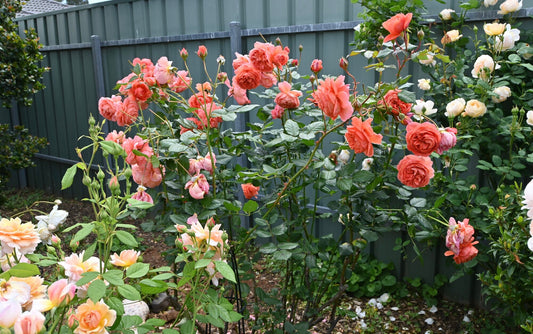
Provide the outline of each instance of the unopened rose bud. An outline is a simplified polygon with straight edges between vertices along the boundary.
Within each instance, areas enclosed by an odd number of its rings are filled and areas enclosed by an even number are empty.
[[[303,45],[300,44],[299,47],[299,52],[302,52],[303,50]]]
[[[211,230],[215,225],[215,222],[213,218],[209,218],[206,223],[206,227]]]
[[[200,45],[197,52],[197,54],[203,61],[206,58],[207,54],[207,49],[204,45]]]
[[[517,218],[517,222],[520,223],[524,222],[523,221],[523,217],[522,216],[518,216]]]
[[[187,231],[187,227],[183,225],[177,225],[175,226],[178,232],[181,233],[185,233]]]
[[[220,55],[221,56],[217,57],[217,63],[221,65],[224,65],[225,64],[225,60],[224,56]]]
[[[100,181],[104,179],[105,177],[105,176],[104,172],[100,169],[98,173],[97,174],[98,181],[99,179]]]
[[[275,44],[278,45],[282,45],[282,44],[281,40],[278,36],[275,41]]]
[[[316,59],[315,58],[312,62],[311,67],[311,71],[317,75],[323,69],[322,60]]]
[[[339,61],[339,65],[342,69],[346,71],[348,67],[348,62],[343,56]]]
[[[180,50],[180,55],[184,61],[187,60],[188,56],[188,53],[186,49],[184,48],[182,48],[181,52]]]
[[[124,174],[126,178],[130,178],[132,176],[132,172],[131,168],[128,167],[124,172]]]
[[[309,77],[311,83],[313,83],[316,79],[317,78],[313,75],[311,75],[310,78]]]
[[[57,246],[59,246],[61,242],[61,240],[57,235],[53,234],[51,238],[52,245]]]
[[[423,30],[419,30],[417,33],[417,37],[420,39],[423,39],[425,35],[424,31]]]
[[[92,180],[91,179],[88,175],[85,175],[82,179],[82,184],[86,186],[89,186],[90,185]]]
[[[294,66],[298,66],[299,62],[298,64],[298,59],[292,59],[291,61],[291,65]]]
[[[120,191],[120,186],[118,180],[116,176],[113,176],[109,181],[108,186],[112,193],[114,194]]]
[[[57,205],[63,204],[61,203],[63,202],[59,199],[57,199],[53,202]]]
[[[217,80],[220,82],[225,82],[228,77],[226,72],[219,72],[217,76]]]
[[[183,250],[187,251],[186,250],[184,247],[182,242],[178,239],[176,239],[175,244],[177,249],[179,250]]]
[[[94,117],[91,115],[89,116],[89,120],[88,122],[90,126],[94,126],[96,122]]]

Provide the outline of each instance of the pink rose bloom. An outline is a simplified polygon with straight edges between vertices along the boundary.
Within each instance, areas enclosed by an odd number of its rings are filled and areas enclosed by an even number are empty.
[[[108,134],[105,138],[106,141],[112,141],[120,145],[122,145],[123,142],[125,138],[125,135],[123,131],[118,132],[118,134],[116,130],[111,131],[113,132],[108,133]]]
[[[146,188],[142,186],[138,186],[137,192],[132,195],[131,198],[134,199],[145,202],[153,204],[153,200],[151,196],[145,191],[147,189]]]
[[[137,262],[137,260],[140,255],[140,251],[130,250],[123,250],[119,256],[116,252],[112,255],[111,256],[110,263],[116,266],[122,267],[126,267],[126,268]]]
[[[37,311],[33,310],[31,311],[27,311],[23,313],[17,320],[14,325],[14,334],[34,334],[38,333],[43,329],[45,320],[45,316]]]
[[[261,72],[261,80],[260,85],[266,88],[270,88],[277,83],[277,79],[275,75],[272,73],[267,73],[263,72],[262,74]]]
[[[134,97],[129,96],[123,101],[122,108],[117,110],[115,114],[115,119],[118,125],[121,126],[131,125],[138,117],[139,107]]]
[[[448,150],[456,145],[457,140],[456,136],[457,132],[457,128],[451,128],[447,127],[449,128],[444,129],[444,131],[441,130],[441,139],[439,145],[439,146],[436,151],[438,154],[442,154],[443,152]]]
[[[286,65],[289,59],[289,53],[290,51],[288,47],[282,48],[282,47],[278,45],[270,49],[270,59],[273,64],[279,69],[283,68],[282,67],[282,66]]]
[[[312,62],[311,67],[310,67],[312,72],[317,73],[321,71],[323,69],[322,60],[316,59],[315,58]]]
[[[209,184],[204,174],[199,174],[197,175],[192,177],[191,180],[186,183],[185,188],[189,190],[189,193],[193,198],[198,199],[203,199],[205,195],[209,192]]]
[[[139,58],[134,58],[132,62],[133,66],[139,64],[141,71],[144,75],[146,77],[153,77],[153,74],[155,67],[151,60],[146,58],[141,59]]]
[[[64,259],[65,260],[57,263],[62,266],[65,270],[65,274],[69,279],[70,282],[75,283],[81,278],[83,273],[87,272],[96,271],[100,270],[101,261],[95,257],[91,257],[85,261],[83,261],[84,251],[79,254],[72,254]]]
[[[194,175],[199,174],[201,170],[205,170],[212,174],[213,172],[212,160],[210,154],[209,156],[209,152],[205,157],[200,157],[199,155],[198,159],[189,159],[189,173],[190,175]],[[216,157],[213,153],[213,158],[215,165],[216,163]]]
[[[285,110],[280,106],[276,104],[275,108],[271,111],[271,115],[273,119],[281,119]]]
[[[261,71],[257,70],[251,63],[247,63],[239,66],[235,71],[235,76],[234,81],[242,88],[248,90],[253,89],[259,86],[261,82],[262,76]]]
[[[144,102],[149,99],[152,95],[152,92],[146,83],[140,80],[134,80],[131,87],[128,92],[128,96],[129,95],[133,96],[136,100],[137,101]]]
[[[345,76],[341,75],[337,79],[327,78],[323,81],[320,82],[316,90],[312,95],[314,103],[329,117],[334,120],[339,116],[343,122],[347,120],[353,115],[353,108],[349,100],[350,94],[349,89],[349,85],[344,83]]]
[[[250,60],[248,56],[244,56],[236,52],[235,55],[236,55],[236,59],[234,59],[232,65],[234,70],[236,70],[242,65],[250,63]]]
[[[171,69],[172,65],[172,61],[169,61],[167,57],[161,57],[155,66],[154,71],[154,76],[156,80],[160,85],[164,85],[172,81],[173,77],[172,71]]]
[[[270,50],[274,47],[271,43],[267,43],[255,42],[254,47],[250,52],[249,55],[250,60],[255,69],[261,72],[269,72],[273,71],[274,67],[270,59]]]
[[[123,141],[122,146],[127,153],[126,162],[131,165],[137,164],[141,165],[147,163],[147,158],[143,156],[139,156],[134,154],[133,150],[139,151],[149,157],[150,157],[154,154],[153,150],[149,145],[148,140],[145,140],[138,136],[133,137],[135,138],[127,138]]]
[[[238,85],[235,81],[235,76],[232,81],[232,85],[230,85],[229,81],[227,78],[225,82],[226,86],[228,86],[229,90],[228,92],[228,96],[232,96],[239,105],[245,105],[250,103],[250,101],[247,96],[246,94],[247,90],[244,89],[239,86]]]
[[[133,81],[133,78],[138,76],[136,74],[132,72],[125,77],[117,81],[116,85],[120,85],[119,90],[120,93],[124,95],[127,95],[129,90],[131,86],[131,81]]]
[[[292,86],[289,82],[281,82],[277,85],[280,90],[274,101],[278,105],[286,109],[294,109],[299,107],[300,103],[299,98],[303,93],[300,91],[295,91],[291,90]]]
[[[171,89],[177,93],[179,93],[184,91],[190,86],[192,82],[192,78],[191,78],[187,75],[190,74],[186,71],[181,70],[177,72],[176,76],[173,77],[172,81],[168,84],[170,89]]]
[[[8,299],[10,300],[0,301],[0,327],[9,328],[13,327],[18,318],[22,315],[22,307],[16,299]]]
[[[449,222],[449,228],[447,232],[446,243],[446,247],[450,249],[443,254],[447,256],[453,255],[455,263],[459,264],[467,262],[471,260],[478,254],[478,250],[472,245],[474,245],[480,242],[474,240],[474,228],[469,223],[469,219],[466,218],[462,221],[457,223],[453,217],[450,217]]]
[[[144,186],[148,188],[154,188],[160,185],[162,181],[162,173],[160,168],[155,168],[151,163],[148,162],[142,165],[136,164],[132,166],[132,173],[134,181],[138,184]]]
[[[101,116],[108,120],[116,121],[116,115],[122,108],[122,97],[113,95],[111,98],[105,97],[100,97],[98,104],[98,108]]]
[[[76,290],[76,285],[73,283],[69,283],[67,279],[60,279],[49,286],[47,291],[48,293],[48,297],[51,303],[51,307],[59,307],[64,301],[66,305],[74,298]]]

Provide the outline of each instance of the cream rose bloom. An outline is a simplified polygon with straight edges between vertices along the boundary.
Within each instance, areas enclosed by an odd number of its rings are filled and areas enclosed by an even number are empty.
[[[447,104],[446,109],[445,116],[450,117],[455,117],[461,114],[465,108],[466,104],[466,102],[463,98],[459,98],[452,101]]]
[[[503,15],[518,11],[522,8],[522,0],[521,1],[515,0],[506,0],[500,5],[500,9],[497,14],[503,14]]]
[[[507,24],[501,23],[495,23],[497,22],[494,23],[484,24],[483,28],[484,28],[485,33],[490,36],[496,36],[501,34],[505,31],[506,25]]]
[[[492,97],[492,101],[496,103],[499,103],[504,101],[508,99],[507,98],[511,96],[511,90],[509,87],[505,86],[501,86],[494,89],[493,92],[498,95],[497,97],[495,96]]]
[[[462,114],[463,117],[470,117],[475,118],[483,116],[486,113],[487,109],[485,104],[484,103],[474,99],[468,101],[465,107],[465,111]]]
[[[447,32],[446,33],[441,40],[441,43],[444,45],[449,43],[454,42],[460,39],[463,35],[458,32],[460,31],[456,30],[451,30]]]
[[[451,14],[456,12],[452,9],[443,9],[439,14],[441,18],[443,21],[447,21],[451,19],[452,18]]]
[[[426,58],[427,59],[419,59],[419,62],[424,65],[433,66],[437,63],[436,62],[434,58],[434,54],[429,52],[425,54]]]
[[[483,55],[479,57],[478,57],[474,64],[474,68],[472,69],[471,73],[474,78],[478,78],[478,77],[484,80],[487,80],[490,76],[490,74],[494,71],[495,67],[495,65],[494,61],[492,57],[488,55]]]
[[[498,1],[499,0],[484,0],[484,6],[487,7],[495,5]]]
[[[24,223],[23,224],[19,218],[10,219],[2,218],[0,221],[0,241],[2,254],[9,254],[16,250],[20,252],[20,254],[26,254],[33,253],[38,245],[41,241],[40,237],[34,225],[30,222]]]
[[[503,51],[508,50],[514,47],[516,42],[521,39],[520,38],[520,30],[515,28],[512,28],[510,24],[506,24],[506,29],[501,38],[497,38],[495,44],[495,48],[499,51]]]
[[[533,110],[529,110],[526,115],[527,118],[526,121],[528,125],[533,126]]]
[[[423,90],[425,91],[430,89],[431,88],[430,84],[430,80],[428,79],[419,79],[418,81],[418,85],[419,89]]]

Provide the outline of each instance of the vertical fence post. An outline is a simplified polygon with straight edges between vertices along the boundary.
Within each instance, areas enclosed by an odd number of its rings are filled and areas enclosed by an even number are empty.
[[[14,99],[12,99],[11,103],[10,114],[12,129],[16,126],[21,125],[20,122],[18,103],[19,102]],[[19,188],[23,188],[27,187],[27,177],[26,170],[25,168],[23,169],[19,169],[17,172],[18,182],[18,186]]]
[[[98,98],[105,96],[105,92],[104,77],[102,56],[101,47],[101,41],[99,35],[91,35],[91,49],[93,61],[93,67],[95,78],[96,90]],[[103,126],[102,130],[106,133],[110,132],[109,131],[109,127],[107,121]]]
[[[241,26],[240,22],[232,21],[230,24],[230,43],[232,58],[232,60],[236,58],[235,53],[242,53],[242,43]],[[244,132],[246,129],[246,124],[247,118],[245,113],[238,113],[235,122],[235,131],[240,132]],[[250,216],[241,215],[241,227],[248,228],[250,227]],[[237,162],[240,166],[245,167],[249,164],[248,163],[246,155],[242,154],[237,160]],[[238,200],[243,204],[245,200],[243,192],[239,190],[238,195]],[[235,73],[232,67],[233,77]]]

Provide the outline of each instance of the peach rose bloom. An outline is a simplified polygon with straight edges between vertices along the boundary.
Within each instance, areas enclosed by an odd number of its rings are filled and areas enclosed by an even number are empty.
[[[176,74],[168,85],[170,89],[177,93],[183,92],[184,91],[189,87],[190,87],[192,83],[192,78],[188,77],[189,73],[187,71],[181,70],[176,73]]]
[[[108,133],[108,134],[105,138],[106,141],[112,141],[119,144],[121,146],[125,138],[125,135],[123,131],[118,132],[118,134],[116,130],[111,131],[113,132]]]
[[[246,199],[251,199],[257,196],[260,189],[260,187],[259,186],[255,186],[251,183],[244,183],[246,184],[241,184],[241,187],[244,195]]]
[[[23,224],[19,218],[10,219],[2,218],[0,221],[0,239],[2,255],[11,253],[16,249],[21,255],[32,253],[34,252],[37,246],[41,241],[38,233],[34,225],[30,222],[24,223]]]
[[[42,284],[44,283],[44,279],[38,276],[24,277],[25,278],[20,277],[16,277],[12,276],[9,280],[9,282],[22,282],[27,284],[30,288],[30,300],[22,305],[24,309],[30,309],[32,304],[33,300],[44,298],[46,290],[46,286]]]
[[[289,53],[290,51],[288,47],[283,48],[279,45],[277,45],[269,50],[269,56],[272,63],[280,70],[283,66],[287,64],[289,59]]]
[[[143,164],[147,163],[147,158],[143,156],[139,155],[135,155],[133,151],[136,150],[144,154],[149,157],[150,157],[154,154],[153,150],[149,145],[148,140],[143,139],[137,135],[133,138],[127,138],[123,141],[122,146],[127,155],[126,162],[131,165],[138,164]]]
[[[250,63],[240,65],[235,72],[235,81],[240,88],[248,90],[253,89],[260,85],[262,76],[260,71],[259,71]]]
[[[98,104],[98,109],[101,116],[108,120],[116,121],[116,113],[120,110],[122,110],[122,97],[113,95],[111,98],[105,97],[100,97]]]
[[[389,33],[382,42],[385,43],[389,41],[394,40],[400,36],[408,27],[411,21],[412,17],[412,13],[405,14],[399,13],[382,23],[383,28],[385,28]]]
[[[450,117],[455,117],[461,114],[466,106],[466,102],[463,98],[459,98],[452,101],[447,104],[446,109],[445,116]]]
[[[140,251],[130,250],[122,250],[119,256],[116,252],[112,255],[111,256],[110,263],[116,266],[122,267],[126,267],[126,268],[137,262],[137,260],[140,255]]]
[[[18,317],[14,325],[14,334],[37,334],[43,329],[45,320],[45,316],[36,310],[23,312],[20,317]]]
[[[300,103],[299,98],[302,94],[302,91],[297,91],[291,90],[292,86],[289,82],[281,82],[277,85],[280,90],[280,93],[278,93],[274,101],[278,105],[286,109],[294,109],[299,107]]]
[[[79,306],[72,318],[78,321],[78,326],[74,331],[75,334],[106,334],[108,333],[105,327],[108,327],[113,325],[116,319],[116,312],[110,309],[106,304],[101,301],[96,303],[89,299],[87,302]]]
[[[251,63],[248,55],[243,55],[237,52],[235,54],[236,58],[235,58],[232,63],[233,69],[236,71],[240,66]]]
[[[277,83],[277,79],[275,75],[274,74],[270,72],[271,73],[262,72],[261,75],[261,80],[260,85],[266,88],[270,88],[276,84]]]
[[[463,35],[458,32],[460,31],[456,30],[449,30],[451,31],[447,31],[441,40],[441,43],[444,45],[449,43],[454,42],[460,39]]]
[[[430,122],[426,122],[422,123],[412,122],[407,125],[406,130],[407,131],[406,135],[407,149],[409,150],[414,154],[420,156],[429,156],[430,154],[438,149],[441,139],[441,135],[438,129],[434,124]]]
[[[51,284],[48,288],[48,297],[51,303],[52,308],[60,306],[64,301],[66,305],[74,298],[76,290],[76,285],[73,283],[69,283],[67,279],[61,279]]]
[[[469,116],[468,117],[476,118],[482,116],[486,113],[487,109],[485,104],[484,103],[474,99],[473,100],[469,100],[466,105],[465,110],[462,114],[463,117]]]
[[[132,175],[135,182],[140,185],[144,186],[148,188],[154,188],[160,185],[162,181],[162,176],[163,174],[160,168],[155,168],[151,163],[147,162],[148,163],[142,165],[136,164],[132,166]]]
[[[136,74],[132,72],[125,77],[121,79],[116,82],[117,85],[120,85],[119,90],[120,93],[124,95],[127,95],[129,90],[129,87],[128,86],[132,80],[132,78],[136,78],[137,76]]]
[[[28,303],[31,299],[31,289],[30,285],[25,282],[0,279],[0,301],[11,300],[15,300],[21,305]]]
[[[367,157],[372,157],[374,153],[373,144],[381,144],[382,140],[382,134],[376,134],[372,128],[371,123],[373,119],[369,118],[362,122],[360,118],[354,117],[352,120],[352,125],[347,127],[347,131],[345,137],[351,149],[354,150],[354,153],[364,153]]]
[[[401,160],[397,166],[398,172],[397,176],[401,183],[405,185],[410,187],[415,188],[423,187],[429,184],[430,179],[434,177],[434,171],[432,167],[432,160],[428,157],[423,156],[407,155]]]
[[[337,79],[328,78],[320,82],[316,90],[312,95],[313,101],[324,113],[327,116],[334,120],[339,116],[343,122],[352,117],[353,109],[349,99],[350,95],[349,89],[349,85],[344,83],[345,76],[341,75],[336,78]]]
[[[474,67],[471,72],[471,73],[474,78],[478,78],[478,77],[484,80],[488,80],[488,79],[495,68],[495,64],[493,59],[491,56],[487,55],[483,55],[479,57],[475,60]]]
[[[155,66],[153,75],[158,83],[161,85],[164,85],[172,81],[173,77],[172,70],[172,61],[169,61],[167,57],[161,57]]]
[[[519,0],[506,0],[500,5],[500,9],[497,14],[503,14],[503,15],[518,11],[522,8],[522,0],[518,1]]]
[[[245,105],[250,103],[251,102],[248,98],[246,94],[248,90],[241,88],[237,83],[236,84],[235,77],[233,77],[231,86],[228,79],[224,82],[229,89],[228,94],[228,96],[232,96],[239,105]]]
[[[139,59],[141,58],[134,58],[132,62],[133,66],[137,65],[137,63],[140,67],[141,71],[144,75],[145,77],[148,76],[152,78],[155,67],[151,60],[147,58]]]
[[[254,47],[249,53],[249,57],[250,61],[254,67],[256,69],[261,72],[269,72],[273,71],[274,67],[273,63],[270,59],[270,50],[274,47],[271,43],[267,43],[255,42]]]
[[[492,101],[496,103],[499,103],[504,101],[512,95],[511,90],[509,87],[505,86],[501,86],[496,88],[493,90],[493,93],[497,94],[499,96],[492,96]]]
[[[69,281],[74,283],[78,281],[83,273],[87,272],[96,271],[100,270],[101,261],[96,257],[91,257],[85,261],[83,261],[84,251],[79,254],[72,254],[64,259],[65,260],[57,263],[62,266],[65,270],[65,274],[69,279]]]
[[[455,13],[455,10],[451,9],[443,9],[439,14],[439,15],[443,21],[447,21],[452,19],[452,13]]]
[[[137,119],[138,115],[139,107],[134,97],[129,96],[123,101],[122,108],[118,110],[115,114],[115,120],[119,126],[125,126],[130,125]]]
[[[137,192],[132,195],[131,198],[137,200],[153,204],[153,200],[151,196],[145,191],[147,189],[146,188],[142,186],[138,186],[137,191]]]
[[[483,28],[485,33],[486,34],[490,36],[496,36],[502,34],[505,30],[506,26],[507,25],[503,23],[499,23],[495,22],[495,23],[484,24]]]

